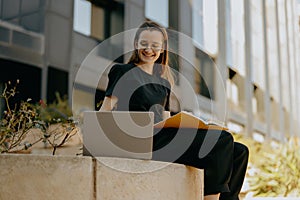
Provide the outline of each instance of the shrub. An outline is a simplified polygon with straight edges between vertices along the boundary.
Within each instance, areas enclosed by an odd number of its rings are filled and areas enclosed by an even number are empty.
[[[250,186],[248,192],[250,196],[265,197],[295,197],[300,196],[300,187],[299,183],[300,177],[300,151],[299,138],[289,138],[287,142],[281,142],[283,143],[266,141],[264,143],[260,143],[252,139],[239,134],[240,135],[235,135],[236,140],[246,144],[250,151],[250,155],[248,169],[247,179]]]
[[[255,173],[249,178],[250,188],[254,196],[263,196],[276,197],[280,196],[285,197],[292,197],[300,196],[299,182],[300,178],[300,149],[296,139],[290,137],[289,142],[282,144],[278,144],[278,148],[273,148],[273,152],[261,152],[263,162],[260,162],[257,164]]]
[[[27,143],[23,141],[26,136],[31,128],[35,127],[36,122],[37,112],[34,106],[29,103],[32,99],[28,99],[26,102],[22,101],[12,109],[10,106],[9,101],[17,93],[16,88],[19,82],[18,80],[14,86],[12,86],[11,82],[6,83],[2,94],[0,97],[4,99],[7,108],[4,112],[4,114],[0,122],[0,153],[5,153],[10,152],[14,150],[18,147],[22,146],[22,149],[26,150],[32,146],[32,144]]]
[[[66,97],[62,98],[58,92],[55,93],[56,99],[53,103],[47,105],[47,103],[45,101],[41,100],[39,102],[36,106],[37,112],[38,110],[40,120],[44,121],[44,122],[52,124],[57,123],[64,123],[70,121],[71,115],[72,117],[72,112],[68,104],[68,101]]]
[[[68,105],[68,102],[66,98],[62,99],[57,92],[56,94],[57,100],[48,106],[42,99],[38,104],[32,104],[30,98],[25,102],[21,101],[14,106],[14,109],[11,109],[9,102],[11,98],[13,98],[17,92],[17,86],[19,82],[17,79],[16,85],[12,86],[11,82],[6,83],[3,93],[0,97],[4,99],[6,106],[6,110],[4,111],[4,115],[1,119],[0,124],[0,153],[10,153],[22,150],[27,150],[37,143],[42,141],[46,144],[50,144],[53,149],[52,155],[54,155],[57,148],[62,146],[72,137],[78,133],[76,123],[71,116],[72,112]],[[41,130],[38,138],[31,142],[27,142],[26,138],[30,133],[33,128]]]

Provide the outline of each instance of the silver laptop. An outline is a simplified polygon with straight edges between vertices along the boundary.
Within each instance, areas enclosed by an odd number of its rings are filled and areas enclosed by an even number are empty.
[[[154,112],[139,112],[117,111],[108,112],[98,111],[85,111],[83,115],[83,147],[84,145],[83,155],[90,155],[96,157],[117,157],[143,159],[152,159],[153,130],[154,118]]]

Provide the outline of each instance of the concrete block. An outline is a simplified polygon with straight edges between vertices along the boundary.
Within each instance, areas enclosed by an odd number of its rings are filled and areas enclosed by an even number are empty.
[[[158,199],[179,200],[187,199],[190,200],[199,200],[203,199],[203,170],[178,164],[169,163],[154,161],[117,158],[106,158],[102,157],[96,159],[96,197],[100,200],[141,200],[139,199],[148,200]]]
[[[119,158],[98,158],[93,160],[91,157],[79,156],[61,156],[39,155],[7,154],[0,154],[0,200],[46,199],[51,200],[69,199],[76,200],[93,200],[97,199],[102,200],[149,200],[157,199],[180,200],[184,199],[193,200],[199,200],[203,199],[203,170],[178,164],[154,161]]]
[[[0,155],[0,199],[7,200],[26,200],[31,199],[64,200],[68,199],[77,200],[85,200],[94,199],[93,165],[92,159],[90,157],[62,156],[51,156],[11,154]]]

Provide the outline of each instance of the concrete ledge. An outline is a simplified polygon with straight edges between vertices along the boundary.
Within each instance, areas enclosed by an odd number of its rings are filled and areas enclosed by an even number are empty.
[[[96,189],[97,199],[121,200],[141,200],[139,199],[148,200],[160,199],[175,200],[201,200],[203,197],[203,170],[201,170],[183,165],[156,161],[128,159],[112,158],[97,158],[96,169]]]
[[[243,200],[300,200],[300,197],[247,197]]]
[[[188,167],[184,165],[152,161],[118,158],[100,158],[92,159],[91,157],[79,156],[64,156],[9,154],[0,154],[0,199],[11,200],[45,199],[50,200],[64,200],[68,199],[77,200],[138,200],[158,199],[179,200],[185,199],[192,200],[199,200],[203,199],[203,171],[192,167]]]
[[[11,154],[0,155],[0,200],[13,200],[17,199],[20,200],[39,199],[56,200],[60,199],[85,200],[93,199],[93,170],[92,159],[88,157],[60,156],[31,155]]]

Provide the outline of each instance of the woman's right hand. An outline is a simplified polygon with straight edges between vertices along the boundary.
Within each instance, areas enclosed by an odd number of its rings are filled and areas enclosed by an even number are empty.
[[[116,106],[118,99],[116,96],[112,96],[108,97],[105,97],[101,106],[99,110],[100,111],[112,111],[115,106]]]
[[[170,113],[170,111],[163,111],[163,120],[165,120],[171,116]]]

